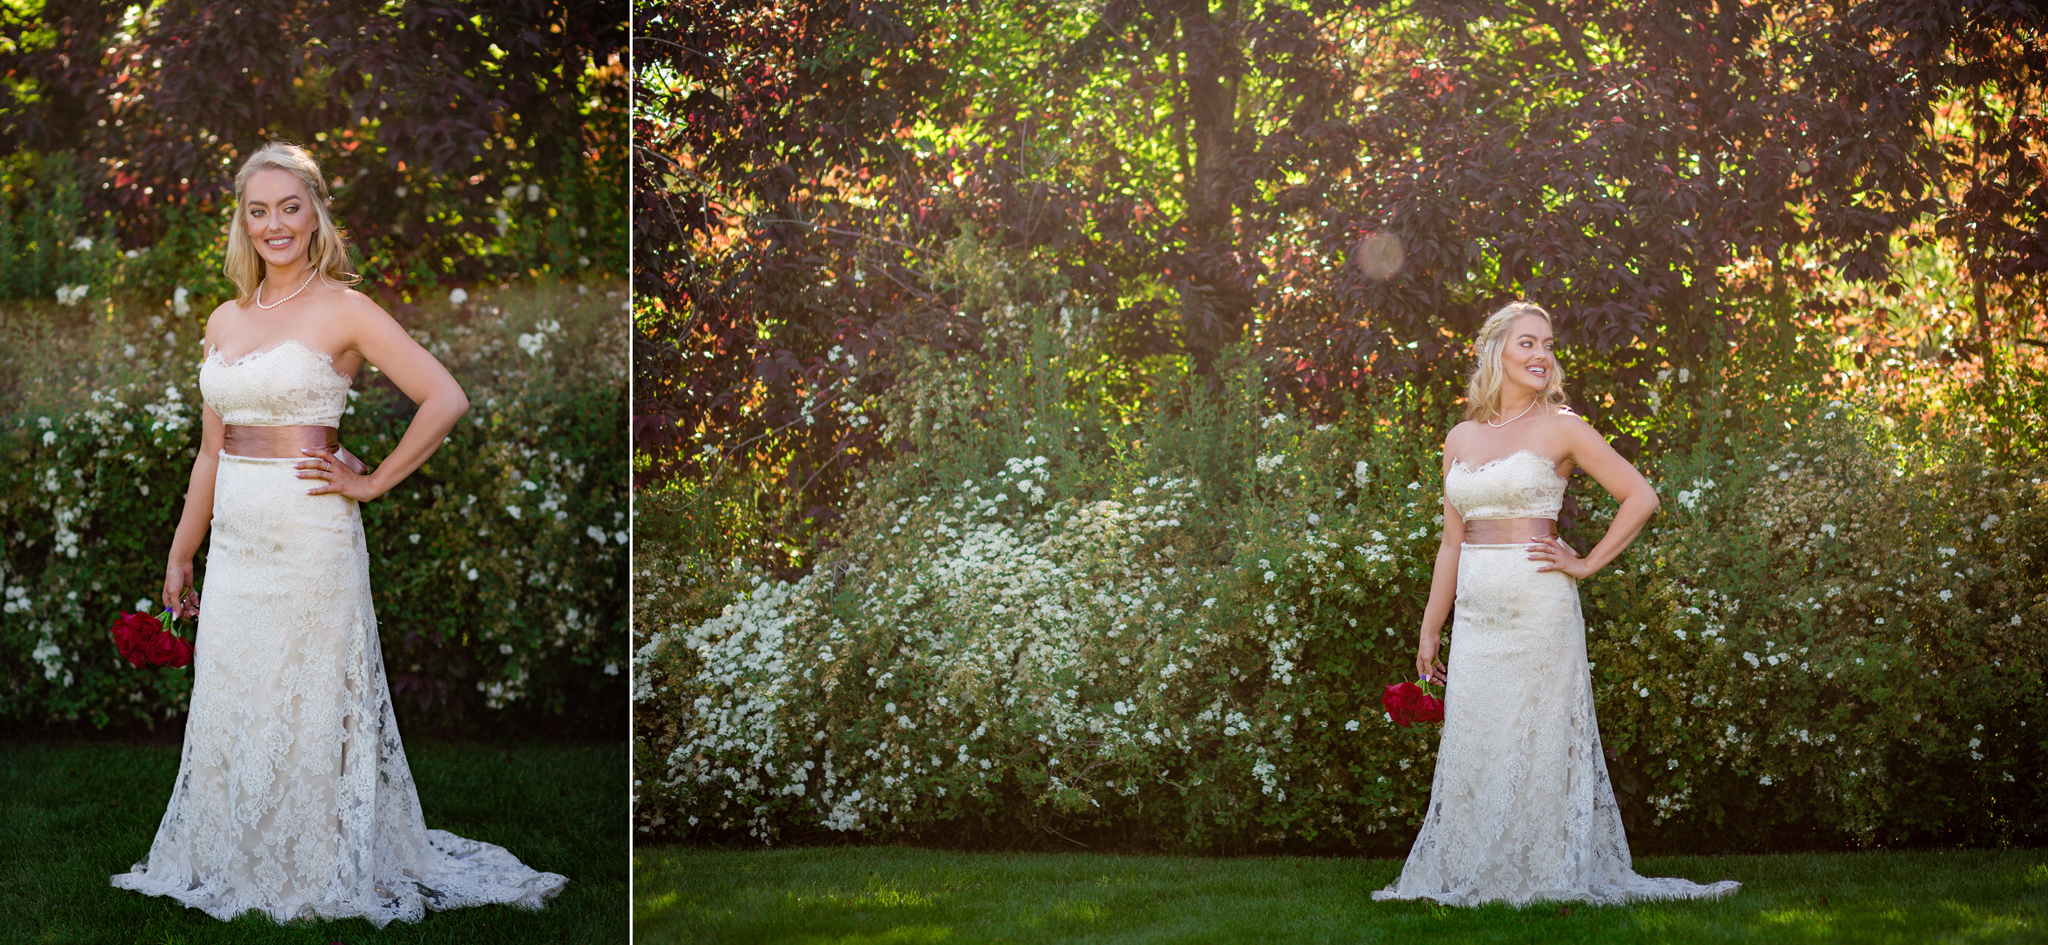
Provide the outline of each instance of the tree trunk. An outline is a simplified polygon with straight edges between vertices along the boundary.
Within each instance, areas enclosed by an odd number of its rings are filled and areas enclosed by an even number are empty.
[[[1183,342],[1199,374],[1209,375],[1222,348],[1242,338],[1253,296],[1239,278],[1235,240],[1230,227],[1233,214],[1230,196],[1237,182],[1233,166],[1239,79],[1232,73],[1241,56],[1236,0],[1222,0],[1220,10],[1212,12],[1208,0],[1183,0],[1180,12],[1181,34],[1187,49],[1183,77],[1187,107],[1183,120],[1194,148],[1194,172],[1184,184],[1187,208],[1184,220],[1187,260],[1179,285]]]

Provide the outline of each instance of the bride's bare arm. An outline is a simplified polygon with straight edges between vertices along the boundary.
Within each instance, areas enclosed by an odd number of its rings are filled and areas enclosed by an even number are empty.
[[[315,459],[299,461],[300,478],[328,480],[310,490],[310,494],[339,493],[364,502],[388,492],[416,470],[435,452],[469,406],[465,393],[444,366],[410,336],[384,310],[366,297],[352,291],[349,295],[350,348],[361,354],[368,364],[374,365],[419,407],[398,444],[369,475],[359,475],[332,462],[334,457],[324,451],[305,451]],[[316,460],[327,460],[329,465],[319,465]]]
[[[1638,535],[1660,503],[1652,485],[1592,427],[1581,418],[1570,415],[1560,418],[1568,450],[1568,459],[1590,475],[1621,502],[1613,521],[1597,545],[1582,556],[1578,556],[1558,537],[1542,542],[1548,551],[1539,551],[1532,557],[1549,562],[1538,569],[1563,571],[1579,579],[1587,578],[1619,557]]]
[[[1443,682],[1447,668],[1439,657],[1442,629],[1455,599],[1460,550],[1464,531],[1462,517],[1447,499],[1443,504],[1444,525],[1433,571],[1430,594],[1422,620],[1416,666],[1418,678]],[[1447,443],[1443,471],[1448,472],[1451,454]]]
[[[163,593],[164,604],[177,618],[197,615],[197,604],[185,599],[194,581],[194,558],[209,529],[220,450],[224,441],[222,421],[210,406],[202,403],[202,441],[189,478],[183,509],[168,558]]]

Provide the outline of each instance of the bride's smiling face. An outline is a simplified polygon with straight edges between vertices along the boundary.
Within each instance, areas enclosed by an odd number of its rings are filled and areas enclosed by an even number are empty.
[[[272,268],[289,267],[308,258],[310,236],[318,227],[318,213],[305,186],[295,174],[278,168],[268,168],[252,176],[246,185],[242,211],[245,230],[260,257]]]
[[[1533,394],[1545,390],[1555,372],[1554,337],[1548,322],[1540,316],[1532,314],[1518,317],[1510,328],[1502,356],[1502,368],[1506,384],[1522,388]]]

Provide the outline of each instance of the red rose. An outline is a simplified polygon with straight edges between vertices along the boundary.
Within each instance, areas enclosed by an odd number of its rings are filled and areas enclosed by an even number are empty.
[[[171,644],[170,652],[163,664],[175,668],[182,668],[190,664],[194,653],[193,645],[186,639],[172,635],[166,634]],[[1441,709],[1439,705],[1437,719],[1441,719]]]
[[[1444,702],[1424,689],[1421,697],[1420,704],[1414,713],[1414,719],[1419,722],[1442,722],[1444,718]]]
[[[1395,724],[1405,727],[1418,722],[1441,722],[1444,716],[1442,701],[1411,682],[1404,681],[1386,686],[1382,704]]]
[[[183,667],[190,662],[192,654],[191,645],[185,640],[168,632],[160,632],[149,644],[148,664],[154,666]]]
[[[138,667],[154,667],[159,666],[184,667],[190,663],[193,653],[191,642],[165,631],[157,617],[142,613],[129,613],[121,616],[110,631],[122,656]]]
[[[121,616],[111,629],[119,653],[137,667],[149,666],[150,646],[157,637],[163,635],[162,626],[155,617],[142,613],[128,613]]]

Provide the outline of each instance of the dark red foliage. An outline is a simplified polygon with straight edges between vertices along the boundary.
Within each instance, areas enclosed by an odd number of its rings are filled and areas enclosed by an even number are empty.
[[[641,483],[758,461],[769,450],[797,496],[828,497],[874,434],[839,423],[834,402],[856,392],[833,386],[847,371],[824,357],[835,345],[862,363],[902,331],[942,336],[959,321],[938,298],[927,273],[934,234],[947,227],[930,186],[953,162],[910,138],[908,127],[921,117],[954,115],[961,103],[942,102],[935,32],[912,19],[932,16],[894,5],[827,0],[762,6],[737,0],[644,4],[636,21],[637,99],[633,180],[634,280],[641,307],[634,353],[636,375],[633,437],[648,464],[638,475]],[[676,450],[708,440],[727,448],[714,458]],[[803,400],[827,391],[807,423]]]
[[[369,241],[408,224],[418,236],[426,222],[406,216],[408,202],[395,193],[407,172],[425,171],[470,191],[479,207],[515,165],[523,178],[551,179],[582,158],[593,132],[584,71],[623,53],[628,12],[622,0],[510,0],[488,3],[416,0],[393,4],[364,0],[187,0],[149,5],[129,37],[119,35],[133,4],[109,0],[48,3],[41,17],[0,21],[0,151],[73,152],[92,171],[86,192],[89,210],[111,212],[129,244],[147,246],[159,235],[168,205],[211,206],[229,186],[237,159],[273,137],[307,144],[348,190],[355,236]],[[491,231],[487,211],[462,224],[480,234]],[[366,148],[365,121],[376,123]]]
[[[684,84],[643,68],[635,163],[635,285],[655,306],[638,331],[635,432],[644,483],[746,462],[785,470],[785,486],[808,507],[830,506],[845,468],[877,453],[874,434],[801,409],[837,377],[826,351],[872,352],[911,337],[972,346],[979,316],[929,265],[963,231],[1059,275],[1049,290],[1108,313],[1099,337],[1127,359],[1177,353],[1208,372],[1224,347],[1256,334],[1271,383],[1311,412],[1329,413],[1374,375],[1452,380],[1463,370],[1469,333],[1500,302],[1530,297],[1555,312],[1577,368],[1622,410],[1643,410],[1641,383],[1661,367],[1696,363],[1726,339],[1733,287],[1720,284],[1732,261],[1753,260],[1774,280],[1788,255],[1818,255],[1853,279],[1884,276],[1895,236],[1917,220],[1995,221],[1968,251],[1988,271],[2020,271],[2048,260],[2048,197],[2023,145],[2041,140],[2032,118],[1995,119],[1982,140],[2002,162],[1955,207],[1942,194],[1957,168],[1929,132],[1936,103],[1969,82],[1991,82],[2015,96],[2041,77],[2039,33],[2031,6],[1996,1],[1896,0],[1799,7],[1597,0],[1337,4],[1329,1],[1108,0],[1078,41],[1044,28],[1031,2],[988,6],[797,1],[762,11],[734,0],[689,0],[647,6],[636,61],[675,70]],[[991,35],[1005,40],[999,61],[964,53]],[[1365,237],[1401,252],[1361,259]]]

